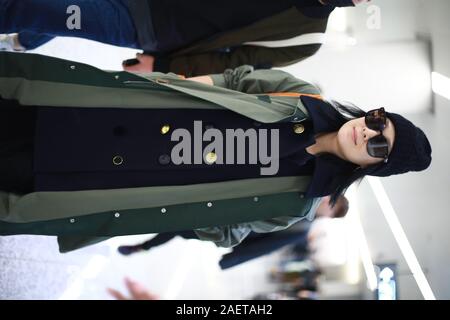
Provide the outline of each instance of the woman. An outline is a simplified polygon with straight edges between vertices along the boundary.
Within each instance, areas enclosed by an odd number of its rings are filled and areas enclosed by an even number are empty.
[[[245,66],[220,74],[185,80],[175,75],[154,73],[145,77],[126,73],[109,73],[78,63],[35,55],[0,53],[0,93],[3,105],[7,104],[17,111],[20,104],[29,121],[21,124],[34,129],[31,136],[20,137],[13,134],[13,116],[2,116],[10,125],[4,134],[11,151],[2,156],[1,177],[22,176],[23,184],[14,185],[15,178],[0,181],[3,191],[0,211],[0,234],[32,233],[65,236],[107,236],[189,230],[195,229],[199,238],[213,241],[222,246],[232,246],[240,242],[250,231],[267,232],[280,230],[305,217],[312,217],[322,197],[331,194],[334,200],[352,183],[366,175],[383,176],[427,169],[431,161],[431,147],[423,132],[402,116],[379,109],[367,112],[322,101],[315,87],[284,72],[273,70],[253,71],[251,67]],[[205,135],[212,127],[215,133],[224,133],[231,129],[257,132],[277,132],[267,149],[277,152],[278,171],[263,177],[260,170],[268,163],[220,164],[217,150],[206,152],[209,141],[203,141],[203,162],[176,164],[173,151],[177,144],[172,135],[181,127],[195,134],[194,122],[203,120]],[[246,147],[246,160],[252,156],[250,142]]]

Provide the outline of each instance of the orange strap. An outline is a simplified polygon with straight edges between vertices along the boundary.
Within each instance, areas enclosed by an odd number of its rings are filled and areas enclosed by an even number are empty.
[[[323,100],[323,97],[320,95],[312,94],[308,94],[289,92],[283,92],[279,93],[270,93],[265,95],[277,97],[297,97],[306,96],[318,99]]]

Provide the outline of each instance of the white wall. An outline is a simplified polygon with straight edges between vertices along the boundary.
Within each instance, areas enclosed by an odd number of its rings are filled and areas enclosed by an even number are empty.
[[[348,46],[343,49],[327,48],[322,49],[314,56],[301,63],[283,69],[295,75],[300,78],[318,85],[322,90],[325,96],[330,99],[352,102],[363,109],[368,110],[383,106],[390,111],[400,113],[415,113],[431,109],[430,59],[428,46],[425,42],[413,41],[365,45]]]
[[[430,169],[424,172],[389,177],[383,179],[383,184],[414,251],[437,298],[450,299],[450,237],[449,233],[450,219],[450,169],[447,162],[450,157],[450,135],[447,122],[450,117],[450,102],[437,96],[436,117],[429,114],[418,115],[410,118],[426,132],[433,148],[433,161]],[[360,210],[372,257],[376,263],[397,261],[403,274],[400,280],[400,298],[405,299],[419,299],[423,298],[407,266],[377,202],[373,198],[373,193],[365,181],[359,188]]]
[[[429,138],[433,149],[433,163],[428,171],[384,178],[382,182],[435,295],[439,299],[450,299],[450,170],[448,165],[450,157],[450,134],[448,122],[450,118],[450,101],[438,96],[432,96],[430,88],[430,71],[436,71],[450,77],[450,23],[447,16],[450,11],[450,0],[376,0],[371,3],[381,8],[381,30],[371,30],[367,28],[367,6],[346,10],[348,35],[356,40],[356,46],[350,46],[344,41],[345,46],[337,48],[329,47],[322,50],[314,57],[289,69],[300,77],[321,84],[327,96],[352,101],[366,109],[375,103],[392,108],[400,113],[406,112],[408,117],[425,131]],[[363,182],[359,189],[359,210],[372,258],[375,263],[397,262],[399,267],[399,293],[401,299],[424,299],[409,269],[367,182]],[[386,92],[382,98],[373,93]],[[344,81],[339,81],[338,73],[342,73]],[[402,83],[414,89],[406,91]],[[367,90],[366,83],[377,90]],[[365,297],[371,299],[372,295],[365,291]],[[349,81],[353,86],[344,86]],[[361,76],[363,69],[367,74]],[[393,95],[392,91],[402,94]],[[434,112],[428,111],[433,106]]]
[[[362,5],[347,10],[348,24],[349,33],[356,38],[362,43],[371,43],[392,42],[410,40],[416,39],[416,34],[417,14],[419,6],[419,1],[415,0],[372,0],[370,4]],[[374,29],[368,28],[368,20],[374,13],[374,6],[379,7],[381,16],[381,24],[379,29]],[[426,0],[427,4],[436,0]]]
[[[450,134],[448,123],[450,116],[450,101],[438,96],[434,96],[434,115],[429,114],[417,115],[411,118],[427,133],[433,148],[433,161],[430,169],[425,172],[387,178],[382,181],[384,185],[414,250],[435,294],[438,299],[450,299],[450,234],[449,230],[450,222],[450,170],[448,165],[450,157]],[[419,0],[417,8],[414,29],[421,38],[428,38],[431,44],[431,50],[432,60],[431,69],[450,77],[450,62],[448,58],[450,50],[450,24],[447,16],[450,11],[450,0]],[[390,233],[386,227],[386,222],[377,209],[370,209],[368,205],[361,210],[371,249],[374,257],[381,255],[381,259],[395,259],[401,262],[401,270],[409,271],[406,266]],[[401,277],[400,282],[401,289],[400,296],[404,299],[422,298],[417,286],[412,276],[406,274]],[[361,197],[370,198],[369,191],[364,190],[364,184],[361,189]]]

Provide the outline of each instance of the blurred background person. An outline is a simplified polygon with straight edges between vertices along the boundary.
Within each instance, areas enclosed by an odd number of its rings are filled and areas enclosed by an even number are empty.
[[[56,36],[77,37],[93,40],[118,46],[144,50],[146,54],[138,54],[136,58],[124,62],[123,66],[126,71],[150,72],[154,71],[169,72],[191,76],[222,72],[228,68],[234,68],[245,64],[252,65],[256,68],[267,68],[285,66],[298,62],[316,53],[320,47],[322,39],[310,36],[325,32],[330,14],[337,7],[349,7],[367,0],[263,0],[240,1],[162,0],[137,1],[131,0],[99,0],[93,1],[71,0],[28,0],[16,1],[0,0],[0,33],[4,34],[0,40],[0,49],[24,51],[34,49],[48,42]],[[69,23],[74,24],[69,29]]]

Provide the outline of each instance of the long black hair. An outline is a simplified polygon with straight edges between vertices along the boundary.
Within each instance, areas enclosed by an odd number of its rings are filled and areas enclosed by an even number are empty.
[[[334,192],[331,195],[330,203],[334,206],[339,197],[344,194],[350,185],[357,181],[360,181],[364,178],[365,174],[358,165],[354,165],[350,167],[350,170],[337,177],[335,182],[333,185]],[[342,118],[340,120],[342,125],[347,122],[353,119],[358,118],[364,117],[367,113],[354,105],[350,104],[345,105],[341,103],[334,101],[328,102],[336,109]]]

